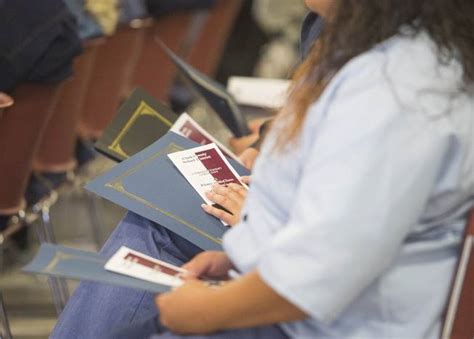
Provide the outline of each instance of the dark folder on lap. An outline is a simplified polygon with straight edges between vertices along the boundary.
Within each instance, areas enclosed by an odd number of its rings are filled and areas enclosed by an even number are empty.
[[[192,87],[208,104],[218,115],[236,137],[242,137],[250,134],[246,120],[235,99],[223,86],[195,69],[180,58],[174,53],[162,42],[157,41],[176,66],[181,73]]]
[[[141,88],[136,88],[121,106],[115,118],[108,126],[104,132],[103,136],[96,142],[95,147],[99,152],[116,161],[122,161],[142,150],[166,134],[178,117],[171,109],[160,103],[145,91]]]
[[[204,250],[221,250],[222,236],[228,229],[220,220],[205,213],[201,207],[203,201],[193,188],[174,166],[166,154],[195,147],[200,145],[172,132],[168,133],[147,148],[119,164],[87,185],[87,189],[131,211],[163,226],[193,243]],[[249,171],[234,160],[229,158],[231,164],[240,175],[249,175]]]

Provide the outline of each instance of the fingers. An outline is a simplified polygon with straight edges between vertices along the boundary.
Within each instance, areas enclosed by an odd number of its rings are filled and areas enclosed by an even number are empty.
[[[226,255],[222,252],[214,251],[208,251],[200,253],[196,256],[189,262],[181,267],[189,272],[184,278],[186,280],[195,280],[196,278],[200,278],[204,276],[208,276],[212,278],[219,277],[226,275],[227,271],[231,268],[230,261]]]
[[[233,214],[239,213],[245,197],[242,192],[238,189],[233,189],[228,186],[214,185],[212,190],[206,193],[207,198],[213,202],[220,205],[229,211]]]
[[[246,136],[239,138],[232,138],[228,141],[231,147],[236,154],[240,154],[241,153],[248,148],[257,141],[259,137],[257,133],[255,133],[248,136]]]
[[[240,200],[247,195],[247,189],[243,186],[239,184],[232,183],[226,186],[220,185],[214,185],[212,191],[212,192],[236,201],[240,204]]]
[[[209,269],[211,265],[208,259],[209,259],[205,252],[200,254],[195,257],[189,262],[181,267],[189,272],[183,277],[187,280],[192,280],[200,277],[206,274]]]
[[[251,176],[243,176],[239,179],[241,179],[241,181],[247,185],[250,185],[251,181]]]
[[[259,151],[253,148],[248,148],[242,152],[239,157],[244,166],[249,169],[252,169],[255,162],[259,153]]]
[[[250,130],[255,133],[258,133],[260,129],[261,126],[268,120],[270,119],[266,118],[260,118],[258,119],[252,120],[248,125]]]
[[[223,221],[227,224],[231,226],[235,225],[237,223],[238,219],[233,215],[228,213],[223,210],[206,204],[202,204],[202,207],[205,212]]]

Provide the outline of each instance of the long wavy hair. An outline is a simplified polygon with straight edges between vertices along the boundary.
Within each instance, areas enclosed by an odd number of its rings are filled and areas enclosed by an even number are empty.
[[[399,33],[402,26],[409,26],[410,30],[403,30],[404,34],[411,34],[415,35],[421,31],[426,31],[438,47],[440,60],[448,61],[456,57],[462,65],[465,85],[470,88],[474,80],[474,0],[333,0],[330,16],[320,38],[304,61],[296,70],[293,77],[293,85],[290,90],[287,104],[278,116],[285,119],[285,127],[279,132],[276,147],[281,150],[287,145],[295,142],[300,133],[309,107],[321,94],[336,72],[354,57],[369,50],[377,44]]]

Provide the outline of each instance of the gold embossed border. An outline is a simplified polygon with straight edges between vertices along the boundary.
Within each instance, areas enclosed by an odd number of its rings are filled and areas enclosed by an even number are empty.
[[[81,257],[68,253],[64,252],[58,249],[54,255],[54,256],[46,266],[41,271],[41,272],[46,273],[53,273],[59,263],[76,259],[79,259],[87,261],[102,263],[103,261],[102,259],[89,257]]]
[[[205,232],[197,226],[185,220],[179,216],[175,215],[139,196],[134,193],[127,191],[124,185],[123,180],[144,166],[148,164],[163,154],[167,154],[183,150],[183,148],[171,142],[170,144],[155,153],[144,161],[117,177],[106,183],[105,187],[112,189],[124,195],[129,198],[165,215],[166,216],[175,220],[215,243],[221,245],[222,243],[222,239],[217,238]]]
[[[116,137],[113,141],[107,148],[125,158],[131,157],[122,149],[121,144],[122,140],[134,124],[139,117],[147,115],[155,117],[162,121],[165,124],[170,127],[174,124],[166,118],[153,108],[144,101],[140,101],[140,103],[130,118]]]

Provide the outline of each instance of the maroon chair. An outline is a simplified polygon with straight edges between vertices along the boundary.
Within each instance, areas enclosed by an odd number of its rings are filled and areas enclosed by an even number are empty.
[[[448,304],[441,338],[446,339],[470,339],[474,338],[474,208],[470,214],[465,234],[464,243],[458,265],[457,271],[454,279],[450,298]]]
[[[187,59],[190,64],[197,69],[208,76],[214,76],[217,70],[229,36],[243,4],[243,0],[219,0],[214,8],[208,14],[208,16],[194,43],[190,47],[189,55]]]

